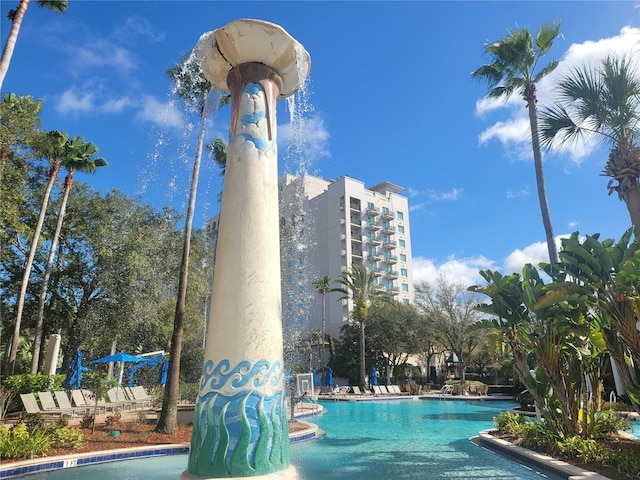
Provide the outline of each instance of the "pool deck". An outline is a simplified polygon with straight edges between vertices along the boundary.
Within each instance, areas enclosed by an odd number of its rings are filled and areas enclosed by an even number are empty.
[[[0,479],[18,478],[32,473],[49,471],[91,464],[146,457],[182,454],[188,453],[190,444],[184,443],[120,449],[24,460],[0,465]],[[295,443],[319,438],[325,434],[318,426],[300,419],[322,415],[326,410],[321,404],[332,401],[353,402],[411,400],[501,401],[512,400],[512,397],[503,395],[465,396],[441,395],[437,393],[419,395],[356,395],[352,394],[342,395],[321,395],[317,398],[321,403],[305,401],[297,404],[294,416],[298,428],[290,433],[290,442]],[[541,454],[514,445],[504,440],[492,437],[486,430],[470,440],[475,444],[517,462],[558,477],[570,480],[609,480],[608,478]]]

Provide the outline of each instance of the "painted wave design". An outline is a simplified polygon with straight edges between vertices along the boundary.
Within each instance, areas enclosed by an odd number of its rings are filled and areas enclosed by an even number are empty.
[[[193,433],[189,457],[188,472],[194,476],[219,478],[256,476],[283,470],[289,466],[289,453],[288,426],[285,393],[281,390],[272,395],[265,396],[256,391],[245,391],[231,396],[227,396],[212,392],[199,396],[196,402]]]
[[[250,361],[246,360],[242,361],[233,368],[230,361],[225,359],[221,361],[216,365],[212,360],[208,360],[203,366],[200,388],[200,393],[224,389],[240,389],[245,387],[258,388],[266,386],[275,388],[282,384],[284,372],[281,361],[275,361],[272,363],[266,360],[260,360],[252,365]]]

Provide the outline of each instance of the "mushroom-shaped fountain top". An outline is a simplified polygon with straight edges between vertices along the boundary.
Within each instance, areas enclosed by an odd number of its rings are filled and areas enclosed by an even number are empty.
[[[238,65],[246,63],[262,63],[276,71],[283,80],[283,86],[280,92],[280,97],[287,97],[295,93],[308,76],[310,69],[310,56],[303,46],[292,37],[280,26],[266,21],[250,19],[240,19],[202,35],[196,47],[196,53],[205,77],[209,80],[214,88],[220,91],[229,93],[227,78],[229,71]]]

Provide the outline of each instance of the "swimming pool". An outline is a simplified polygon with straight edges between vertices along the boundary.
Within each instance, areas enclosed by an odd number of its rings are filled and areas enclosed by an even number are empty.
[[[301,480],[339,479],[358,480],[414,480],[418,478],[540,480],[543,476],[470,443],[469,438],[492,426],[492,418],[500,411],[514,406],[512,402],[492,401],[480,402],[430,399],[426,400],[358,402],[326,402],[327,414],[311,420],[326,432],[326,436],[315,441],[291,445],[291,463],[295,465]],[[125,461],[54,471],[26,477],[32,480],[114,480],[140,480],[150,478],[157,480],[177,480],[186,467],[187,455],[178,455]]]

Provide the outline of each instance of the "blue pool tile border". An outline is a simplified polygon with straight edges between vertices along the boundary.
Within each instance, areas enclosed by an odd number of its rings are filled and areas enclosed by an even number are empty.
[[[38,473],[85,465],[104,463],[121,460],[158,456],[185,454],[189,453],[189,444],[179,444],[181,445],[171,446],[164,448],[156,447],[148,449],[119,452],[96,454],[86,454],[86,456],[81,456],[82,454],[69,455],[62,459],[58,459],[49,461],[43,460],[33,463],[25,465],[14,465],[0,466],[0,479],[16,478],[27,474]]]

